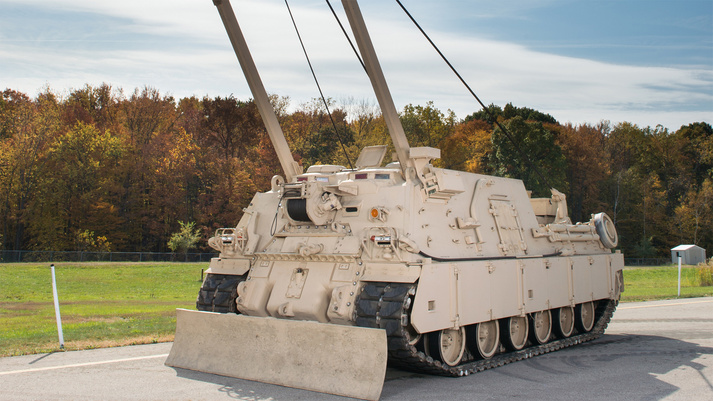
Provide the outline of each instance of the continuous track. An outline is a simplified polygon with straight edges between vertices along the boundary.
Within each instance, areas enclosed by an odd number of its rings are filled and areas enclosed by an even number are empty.
[[[213,274],[208,274],[205,279],[199,292],[196,303],[197,310],[204,311],[226,313],[237,313],[237,307],[236,302],[238,284],[247,278],[244,276]]]
[[[409,331],[409,317],[412,300],[415,293],[415,285],[406,283],[369,283],[364,285],[356,303],[356,326],[385,329],[388,339],[389,363],[393,366],[423,373],[447,376],[463,376],[572,346],[598,338],[606,328],[618,303],[614,300],[600,301],[597,306],[595,314],[595,324],[591,331],[583,333],[577,333],[565,339],[556,339],[541,345],[531,345],[519,351],[499,353],[488,359],[478,359],[466,350],[462,363],[456,366],[449,366],[427,354],[421,342],[416,341],[415,333]],[[236,307],[237,287],[240,282],[245,280],[244,276],[209,274],[200,289],[196,305],[198,310],[225,313],[237,313]]]
[[[488,359],[477,359],[467,352],[462,364],[455,366],[449,366],[427,355],[415,341],[408,329],[409,325],[408,318],[413,295],[415,288],[415,284],[389,283],[366,283],[356,303],[356,324],[359,326],[385,329],[388,337],[389,363],[394,366],[418,372],[448,376],[463,376],[500,366],[596,339],[604,332],[618,303],[617,300],[599,301],[595,313],[595,324],[591,331],[584,333],[577,333],[568,338],[554,340],[541,345],[532,345],[519,351],[499,353]]]

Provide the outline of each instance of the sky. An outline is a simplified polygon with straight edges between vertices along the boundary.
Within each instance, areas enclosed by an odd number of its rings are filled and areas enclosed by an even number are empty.
[[[671,130],[701,120],[713,124],[713,0],[401,0],[484,103],[532,108],[552,115],[561,123],[631,122],[641,127],[662,126]],[[210,0],[0,0],[0,90],[8,88],[34,96],[48,87],[62,97],[86,85],[109,84],[129,95],[135,88],[152,87],[175,98],[230,96],[245,100],[252,98],[215,7]],[[397,108],[401,111],[406,104],[423,105],[432,100],[441,111],[451,110],[461,119],[481,108],[394,1],[361,0],[360,5]],[[293,110],[319,96],[283,0],[232,0],[232,4],[268,93],[289,96]],[[369,81],[324,0],[290,0],[290,5],[324,94],[347,108],[361,104],[377,105]],[[343,24],[348,24],[340,0],[330,0]]]

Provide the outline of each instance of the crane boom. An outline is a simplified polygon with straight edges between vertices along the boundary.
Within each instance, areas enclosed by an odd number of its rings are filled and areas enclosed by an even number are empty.
[[[253,60],[244,37],[240,28],[229,0],[212,0],[217,8],[249,86],[271,141],[276,151],[280,163],[286,177],[287,182],[291,182],[295,176],[302,173],[302,168],[294,159],[278,120]]]
[[[410,157],[409,152],[410,148],[390,92],[360,10],[356,0],[341,0],[364,62],[366,70],[379,103],[394,146],[397,157],[403,171],[409,166]]]

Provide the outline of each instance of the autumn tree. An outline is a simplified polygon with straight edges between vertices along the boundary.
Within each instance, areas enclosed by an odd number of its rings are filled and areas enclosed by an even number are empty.
[[[81,252],[112,252],[112,245],[108,240],[106,236],[96,236],[94,232],[95,231],[86,230],[82,231],[76,231],[74,239],[74,250]]]
[[[45,155],[48,145],[57,133],[59,126],[59,105],[55,96],[48,90],[38,95],[34,101],[24,94],[7,89],[2,94],[0,105],[0,126],[2,130],[3,151],[0,160],[0,197],[0,214],[3,226],[2,230],[5,241],[13,241],[10,247],[18,250],[32,248],[32,240],[27,238],[26,231],[32,212],[29,207],[35,198],[43,196],[44,192],[40,185],[42,174],[40,161]],[[12,230],[15,233],[12,240],[9,235]]]
[[[256,191],[269,189],[271,176],[283,173],[254,102],[230,97],[175,99],[149,87],[135,89],[129,96],[105,83],[97,87],[87,85],[60,98],[47,87],[34,98],[8,89],[0,95],[0,246],[4,249],[163,251],[169,249],[168,240],[188,221],[196,223],[190,230],[206,238],[217,227],[235,225]],[[713,250],[713,128],[707,123],[691,123],[674,132],[660,126],[640,127],[630,123],[585,125],[560,124],[549,114],[509,103],[503,108],[492,105],[459,121],[451,111],[441,112],[431,103],[405,106],[400,117],[411,146],[435,146],[443,152],[439,167],[522,179],[535,196],[549,196],[549,186],[534,172],[537,168],[551,185],[567,194],[573,220],[587,220],[591,212],[605,211],[615,220],[623,252],[628,256],[665,256],[672,245],[688,241]],[[340,104],[328,98],[329,112],[318,98],[291,111],[288,98],[274,95],[270,98],[295,159],[307,167],[315,163],[349,165],[336,134],[340,134],[352,163],[365,145],[388,145],[393,150],[386,123],[375,104],[348,99]],[[517,145],[510,142],[495,122],[508,129]],[[197,247],[206,251],[206,244],[199,241]]]
[[[556,142],[561,148],[566,161],[566,177],[568,185],[567,201],[572,221],[581,221],[588,220],[591,213],[602,211],[611,212],[608,208],[606,200],[603,194],[611,173],[610,158],[606,150],[606,135],[608,127],[605,123],[597,126],[584,125],[578,126],[567,125],[551,128],[557,131]]]
[[[713,245],[713,179],[706,179],[702,184],[700,189],[691,189],[684,197],[679,205],[675,208],[675,222],[679,232],[677,238],[679,243],[691,243],[699,245],[707,249],[712,249]]]
[[[492,143],[491,164],[496,175],[521,179],[529,190],[533,191],[533,196],[550,196],[551,187],[556,188],[563,192],[567,192],[565,173],[566,161],[561,149],[556,143],[554,134],[539,122],[527,122],[518,116],[502,123],[503,128],[507,130],[514,141],[514,143],[497,127],[492,134]],[[546,182],[541,178],[540,174],[545,178]]]
[[[400,116],[401,122],[410,145],[415,147],[419,146],[423,146],[439,148],[442,142],[453,132],[456,121],[456,115],[450,110],[445,114],[435,107],[432,101],[428,101],[426,106],[414,105],[410,104],[406,106]]]
[[[258,164],[257,155],[258,145],[265,130],[255,104],[251,101],[245,102],[236,100],[233,96],[226,98],[202,98],[202,108],[204,117],[201,123],[198,142],[208,143],[208,147],[203,149],[210,155],[202,161],[202,178],[205,191],[199,197],[196,219],[209,225],[208,231],[221,226],[236,224],[242,214],[242,208],[246,206],[256,190],[252,177],[251,163]]]
[[[185,223],[182,221],[178,221],[180,227],[179,231],[172,234],[168,242],[168,247],[173,252],[187,253],[191,249],[195,248],[201,236],[200,230],[195,228],[195,222],[189,222]]]
[[[355,135],[355,141],[365,141],[363,146],[382,145],[386,145],[389,141],[388,135],[378,127],[383,124],[383,120],[379,106],[367,100],[361,100],[359,101],[349,98],[338,107],[343,110],[350,122],[350,126]]]
[[[481,120],[493,124],[501,119],[504,120],[508,120],[515,117],[519,117],[526,121],[538,122],[552,124],[559,124],[554,117],[548,114],[532,109],[525,107],[515,107],[512,103],[508,103],[503,109],[496,105],[492,104],[487,107],[487,110],[481,110],[470,115],[465,118],[466,122],[473,120]]]
[[[672,239],[669,220],[666,214],[665,201],[666,191],[662,182],[656,173],[653,172],[643,176],[641,191],[641,203],[638,208],[641,221],[641,236],[638,242],[641,250],[637,256],[644,257],[657,257],[657,249],[669,249],[677,244],[670,240]],[[652,249],[646,251],[643,245],[649,242]]]
[[[499,119],[502,115],[502,108],[492,103],[485,108],[471,114],[465,117],[464,122],[469,122],[473,120],[479,120],[487,122],[489,124],[494,125]]]
[[[217,97],[212,99],[207,97],[203,99],[203,108],[205,115],[203,122],[203,128],[209,136],[223,153],[223,159],[229,159],[234,157],[244,158],[249,150],[255,146],[260,139],[255,133],[261,129],[263,124],[258,113],[255,103],[251,101],[246,102],[240,101],[231,96],[226,98]]]
[[[354,143],[354,133],[346,122],[344,113],[340,110],[336,110],[332,113],[335,126],[328,124],[308,134],[307,141],[310,145],[303,154],[304,163],[309,165],[320,164],[334,164],[347,166],[355,161],[351,156],[347,161],[348,155],[345,155],[345,149],[350,148]]]
[[[170,232],[163,219],[157,218],[161,206],[156,207],[159,199],[154,192],[157,181],[157,165],[163,156],[162,152],[164,148],[162,142],[178,130],[177,122],[180,116],[173,97],[162,94],[157,90],[149,86],[142,89],[136,89],[129,98],[120,100],[122,111],[121,138],[126,150],[126,157],[121,159],[119,178],[121,197],[118,203],[121,218],[125,221],[123,231],[127,238],[127,247],[131,250],[156,249],[161,250],[165,243],[165,237]]]
[[[675,139],[682,143],[682,152],[686,159],[685,161],[687,166],[691,172],[695,181],[695,185],[700,187],[706,179],[713,178],[713,128],[710,124],[703,122],[698,122],[681,127],[675,134]]]
[[[488,160],[492,151],[492,147],[491,134],[492,128],[487,122],[480,120],[471,120],[456,125],[454,131],[442,141],[441,150],[441,158],[445,168],[477,173],[486,174],[490,172],[490,168]]]
[[[71,91],[68,97],[63,101],[62,110],[62,116],[63,124],[70,127],[79,122],[87,124],[93,125],[101,132],[108,130],[116,131],[117,127],[120,122],[120,115],[119,100],[123,95],[120,91],[116,91],[109,85],[105,83],[96,88],[86,84],[83,88]]]
[[[283,120],[283,129],[292,150],[305,168],[315,164],[334,164],[348,166],[355,161],[359,151],[359,146],[356,142],[356,135],[347,120],[347,114],[341,107],[337,107],[336,102],[331,98],[326,99],[330,114],[328,114],[322,99],[313,99],[309,102],[300,105],[299,109]]]
[[[101,236],[123,240],[121,232],[121,220],[116,203],[116,181],[119,163],[125,153],[121,142],[108,131],[101,133],[92,125],[77,123],[74,127],[54,139],[47,150],[42,177],[42,185],[45,190],[44,196],[34,200],[33,207],[35,211],[30,221],[36,244],[40,249],[72,250],[75,243],[81,244],[86,243],[75,239],[85,232],[96,232]]]

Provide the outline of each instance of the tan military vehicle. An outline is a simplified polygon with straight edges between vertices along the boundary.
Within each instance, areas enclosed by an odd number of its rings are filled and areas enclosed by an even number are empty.
[[[572,223],[568,217],[565,195],[553,189],[550,198],[531,198],[520,180],[474,174],[433,167],[431,161],[440,157],[439,149],[409,147],[356,1],[342,0],[393,141],[397,162],[382,165],[387,146],[368,147],[362,151],[354,170],[335,165],[315,165],[303,172],[292,157],[228,1],[215,0],[287,177],[274,176],[270,191],[256,194],[236,227],[220,229],[208,243],[221,254],[213,259],[198,297],[198,311],[179,310],[175,342],[167,365],[365,399],[379,399],[387,365],[439,375],[461,376],[591,340],[602,334],[614,311],[623,287],[623,255],[616,250],[617,234],[612,220],[604,213],[594,214],[589,222]]]

